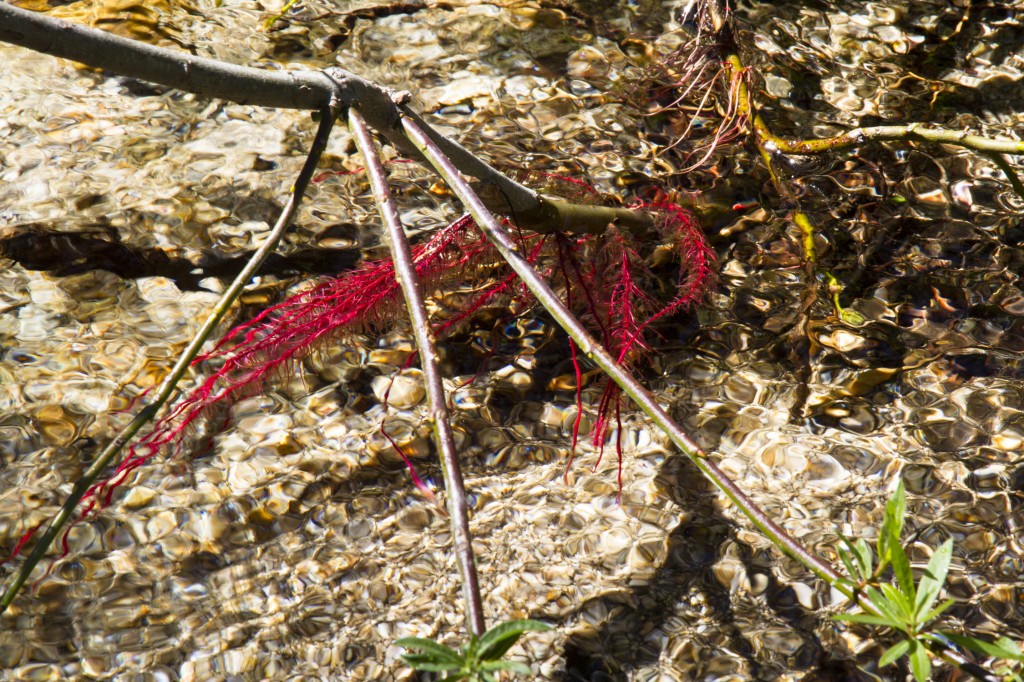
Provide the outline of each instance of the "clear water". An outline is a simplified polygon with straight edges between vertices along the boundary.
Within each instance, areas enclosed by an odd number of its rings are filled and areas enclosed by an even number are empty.
[[[643,50],[664,56],[680,43],[673,8],[656,3],[577,3],[580,18],[556,8],[471,6],[347,21],[326,13],[370,6],[310,3],[276,31],[261,30],[267,11],[253,2],[74,5],[56,10],[83,22],[120,11],[125,32],[142,36],[154,16],[163,42],[242,64],[266,59],[303,67],[339,64],[387,84],[410,89],[433,122],[497,163],[581,176],[608,193],[645,196],[656,186],[715,205],[755,200],[746,212],[717,211],[708,225],[721,259],[722,280],[708,307],[668,328],[646,377],[661,399],[754,498],[815,552],[834,559],[838,533],[869,535],[898,476],[909,488],[913,560],[923,562],[945,537],[956,539],[950,626],[1021,637],[1021,446],[1024,442],[1020,201],[988,158],[945,146],[871,145],[852,155],[791,160],[792,191],[819,226],[820,265],[845,285],[839,300],[866,320],[856,326],[840,320],[823,283],[807,317],[799,238],[757,158],[741,145],[722,148],[701,171],[679,174],[689,147],[665,151],[681,121],[640,116],[652,97]],[[439,479],[419,392],[410,384],[383,409],[378,387],[405,365],[412,345],[405,330],[326,347],[262,394],[238,403],[182,448],[140,470],[108,509],[75,526],[68,547],[2,617],[0,675],[4,679],[414,679],[389,643],[403,635],[461,638],[460,599],[445,517],[417,493],[380,427],[413,454],[428,481]],[[7,554],[23,532],[50,517],[81,472],[183,349],[229,274],[269,229],[315,130],[309,115],[214,103],[97,74],[14,48],[0,46],[0,242],[7,258],[0,272],[0,541]],[[874,669],[883,645],[866,630],[839,630],[826,616],[833,595],[748,529],[669,445],[636,414],[623,420],[624,485],[618,502],[615,456],[584,445],[566,473],[575,404],[564,338],[539,316],[498,324],[507,314],[496,310],[446,348],[488,619],[534,616],[558,626],[514,649],[544,679],[630,680],[859,679],[860,670],[899,680],[897,669]],[[780,132],[823,135],[851,125],[920,120],[1007,137],[1019,129],[1021,58],[1014,40],[1022,14],[1013,6],[960,8],[944,2],[742,5],[735,9],[764,73],[768,118]],[[362,175],[333,175],[314,186],[277,267],[254,283],[236,314],[242,320],[307,280],[380,251],[380,229]],[[395,164],[390,169],[407,226],[427,231],[458,214],[422,168]],[[324,165],[340,172],[361,166],[346,132],[337,131]]]

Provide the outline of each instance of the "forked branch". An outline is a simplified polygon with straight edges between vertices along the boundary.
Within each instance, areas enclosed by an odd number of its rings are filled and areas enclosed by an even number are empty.
[[[0,40],[50,55],[70,59],[98,69],[204,96],[258,106],[319,111],[335,100],[345,107],[356,106],[372,127],[387,138],[401,153],[422,162],[422,156],[404,135],[399,124],[402,115],[414,118],[461,172],[495,189],[503,201],[492,206],[493,211],[513,216],[522,227],[539,232],[565,231],[599,233],[612,222],[636,231],[645,231],[653,225],[647,212],[615,207],[583,206],[550,199],[510,179],[458,143],[436,132],[407,107],[400,108],[410,97],[408,93],[393,91],[336,66],[319,71],[277,71],[240,66],[154,46],[33,12],[0,1]]]
[[[699,447],[669,416],[650,392],[639,383],[585,328],[521,253],[515,242],[501,226],[451,162],[414,121],[407,119],[403,123],[410,138],[421,150],[471,213],[481,229],[540,303],[573,340],[579,349],[605,372],[706,476],[779,548],[802,563],[820,577],[831,582],[839,581],[839,575],[832,566],[812,554],[756,505]]]

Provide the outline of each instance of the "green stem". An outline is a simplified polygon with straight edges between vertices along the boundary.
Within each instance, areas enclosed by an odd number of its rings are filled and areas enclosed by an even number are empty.
[[[985,155],[989,157],[1004,174],[1007,178],[1011,186],[1020,198],[1024,201],[1024,185],[1015,169],[1012,167],[1003,154],[995,152],[986,152]]]
[[[769,134],[765,135],[769,150],[790,154],[818,154],[849,149],[870,141],[917,141],[955,145],[983,152],[1020,155],[1024,153],[1024,141],[989,138],[960,131],[953,131],[919,123],[911,123],[903,125],[877,126],[856,128],[829,138],[807,139],[785,138]],[[755,120],[755,127],[765,127],[764,122]]]
[[[266,240],[253,254],[245,267],[218,300],[212,311],[156,392],[151,403],[139,412],[103,450],[74,486],[72,492],[17,571],[0,599],[0,613],[5,612],[36,566],[73,516],[84,495],[141,428],[151,421],[170,398],[176,386],[205,342],[220,323],[234,302],[267,258],[273,251],[291,223],[326,145],[339,109],[337,101],[333,100],[322,109],[320,123],[311,149],[292,189],[288,202]]]
[[[831,565],[813,555],[754,503],[692,440],[670,417],[651,394],[592,337],[519,251],[518,247],[451,163],[413,121],[403,118],[403,125],[411,140],[420,149],[474,217],[481,229],[541,304],[576,343],[579,348],[606,373],[707,477],[730,499],[771,542],[848,596],[852,595],[852,590],[839,584],[840,576]]]
[[[465,489],[439,367],[439,362],[418,278],[407,238],[391,196],[383,168],[370,133],[363,118],[355,108],[349,110],[349,124],[365,163],[377,206],[385,226],[397,278],[404,294],[421,361],[435,439],[439,451],[446,491],[453,538],[454,551],[458,562],[466,607],[467,629],[479,638],[486,631],[481,597],[471,541]]]

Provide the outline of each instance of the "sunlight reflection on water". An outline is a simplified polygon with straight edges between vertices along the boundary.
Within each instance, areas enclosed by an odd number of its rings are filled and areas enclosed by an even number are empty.
[[[955,149],[874,147],[857,156],[793,160],[794,193],[819,220],[821,265],[843,282],[842,303],[865,319],[850,325],[821,297],[806,328],[809,360],[791,345],[803,294],[799,242],[776,202],[744,217],[711,205],[723,275],[709,306],[664,328],[647,375],[660,397],[747,491],[788,530],[831,560],[839,536],[873,532],[897,474],[908,486],[915,562],[949,536],[957,540],[954,616],[980,628],[1020,637],[1020,454],[1024,435],[1019,200],[987,160]],[[456,640],[462,612],[446,517],[415,491],[387,432],[432,486],[439,480],[416,371],[404,370],[412,346],[403,328],[381,338],[360,336],[332,345],[280,374],[272,390],[212,415],[178,452],[161,455],[135,474],[110,508],[79,523],[69,537],[70,553],[16,602],[0,640],[0,667],[10,679],[102,678],[138,672],[157,679],[411,679],[390,642],[407,634]],[[75,69],[67,63],[0,46],[8,71],[0,98],[0,249],[13,260],[0,273],[0,458],[0,532],[5,548],[55,511],[68,487],[164,374],[217,298],[181,272],[216,278],[212,258],[245,256],[273,221],[315,128],[308,115],[213,103]],[[567,345],[546,320],[494,308],[443,349],[474,515],[473,524],[489,619],[531,616],[561,625],[525,645],[545,680],[570,669],[573,679],[748,679],[757,673],[796,680],[833,656],[870,666],[878,646],[837,631],[810,611],[832,604],[833,595],[745,527],[644,420],[628,411],[600,461],[588,437],[603,385],[587,375],[578,459],[566,470],[577,407]],[[431,10],[345,25],[338,15],[261,32],[262,12],[241,1],[204,8],[205,20],[176,9],[166,17],[201,52],[246,64],[263,57],[309,65],[334,63],[414,92],[435,121],[498,163],[583,177],[607,194],[652,193],[654,184],[721,204],[774,196],[754,156],[737,145],[715,153],[708,168],[679,177],[687,149],[663,151],[679,121],[641,118],[641,70],[619,44],[560,11],[488,6]],[[753,3],[742,11],[767,58],[769,108],[822,135],[871,116],[931,120],[1005,136],[1015,121],[997,111],[978,119],[947,103],[948,84],[970,83],[979,99],[1014,67],[974,52],[942,72],[922,61],[916,47],[949,27],[952,4],[926,2],[902,14],[880,3],[845,2],[842,13]],[[377,217],[361,175],[331,174],[315,185],[283,253],[288,258],[310,242],[380,256]],[[404,219],[421,232],[456,217],[455,206],[418,165],[390,164]],[[307,280],[297,260],[290,276],[263,276],[237,311],[243,319]],[[642,1],[634,14],[599,16],[596,28],[612,32],[629,22],[659,33],[667,12]],[[345,131],[337,131],[322,168],[343,173],[361,166]],[[144,276],[121,276],[126,253],[138,255]],[[623,490],[616,489],[616,439],[625,447]],[[463,292],[446,291],[435,305],[456,305]],[[350,31],[335,53],[330,40]]]

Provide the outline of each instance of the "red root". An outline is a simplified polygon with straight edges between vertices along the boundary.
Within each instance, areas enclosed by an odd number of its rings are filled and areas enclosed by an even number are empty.
[[[217,367],[130,449],[127,456],[105,481],[95,484],[85,494],[79,521],[93,509],[107,507],[118,485],[159,451],[180,449],[186,433],[217,406],[228,405],[241,396],[258,391],[264,382],[326,343],[350,333],[384,326],[401,315],[401,294],[390,260],[365,263],[358,269],[322,283],[269,308],[228,332],[212,350],[193,364]],[[644,358],[644,334],[654,322],[696,305],[706,294],[715,279],[715,257],[693,216],[677,205],[661,202],[636,207],[663,215],[658,228],[662,242],[669,245],[680,272],[675,296],[666,303],[658,303],[648,291],[656,280],[631,238],[611,227],[606,234],[577,236],[521,236],[523,251],[538,269],[560,283],[566,303],[622,363],[633,367]],[[471,218],[466,215],[412,249],[416,270],[429,292],[433,286],[481,282],[478,290],[455,315],[436,324],[435,332],[442,337],[470,319],[479,309],[498,299],[516,296],[532,301],[525,289],[487,240],[482,237]],[[621,428],[622,399],[619,389],[609,381],[598,406],[593,441],[602,451],[612,423]],[[576,382],[577,417],[573,429],[573,452],[577,444],[583,407],[582,397],[583,375],[575,343],[569,342]],[[621,430],[616,439],[621,486]],[[16,554],[32,536],[34,528],[15,547]],[[428,490],[413,470],[413,480],[421,490]],[[396,445],[412,471],[412,463]]]

